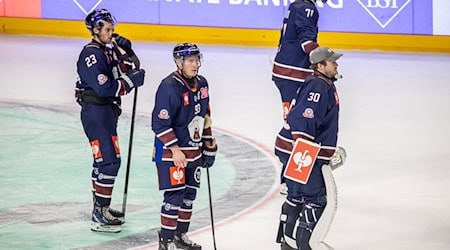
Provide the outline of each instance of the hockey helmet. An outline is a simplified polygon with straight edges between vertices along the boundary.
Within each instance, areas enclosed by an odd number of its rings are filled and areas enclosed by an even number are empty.
[[[115,19],[108,10],[104,9],[96,9],[94,10],[88,14],[85,20],[85,24],[87,28],[87,29],[93,33],[93,29],[96,28],[101,29],[102,26],[103,28],[104,22],[112,23],[110,24],[116,25],[116,21]]]
[[[202,56],[199,49],[197,45],[192,43],[178,43],[174,48],[173,52],[173,56],[174,60],[181,59],[183,60],[185,56],[191,56],[198,55],[201,60],[201,58]]]

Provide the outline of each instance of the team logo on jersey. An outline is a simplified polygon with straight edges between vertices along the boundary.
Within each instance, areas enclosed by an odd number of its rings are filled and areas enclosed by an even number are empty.
[[[406,7],[407,7],[411,0],[357,0],[358,2],[364,9],[380,26],[383,30],[394,18],[398,16],[401,11]]]
[[[204,118],[200,116],[195,116],[188,125],[188,129],[190,137],[193,142],[200,142],[202,138],[204,126]]]
[[[97,77],[97,78],[99,85],[102,85],[106,83],[108,79],[108,78],[107,76],[103,74],[99,74]]]
[[[203,99],[209,97],[208,88],[209,87],[203,87],[200,89],[201,97],[200,95],[201,99]]]
[[[185,184],[185,169],[182,167],[181,167],[174,166],[170,167],[170,177],[171,185],[176,185]]]
[[[163,109],[161,109],[158,115],[159,120],[160,119],[164,119],[165,120],[170,118],[168,111],[169,110]]]
[[[309,108],[306,108],[303,113],[303,117],[311,119],[314,118],[314,113],[313,109]]]
[[[197,167],[194,173],[194,179],[196,183],[200,183],[201,172],[201,168],[199,167]]]
[[[91,141],[90,144],[92,151],[95,162],[101,162],[103,161],[102,156],[102,154],[99,143],[99,140],[93,140],[95,141]]]
[[[183,105],[185,106],[189,105],[189,94],[188,92],[184,92],[183,95]]]

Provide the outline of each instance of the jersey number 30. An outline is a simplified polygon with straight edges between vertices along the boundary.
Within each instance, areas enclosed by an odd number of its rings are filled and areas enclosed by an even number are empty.
[[[320,99],[320,93],[310,92],[308,97],[307,100],[311,102],[311,101],[314,102],[318,102]]]

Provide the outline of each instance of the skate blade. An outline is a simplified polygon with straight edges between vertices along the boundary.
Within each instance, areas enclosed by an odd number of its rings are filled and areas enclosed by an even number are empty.
[[[100,232],[115,233],[121,232],[121,226],[117,225],[106,225],[96,222],[91,222],[91,230],[96,232]]]

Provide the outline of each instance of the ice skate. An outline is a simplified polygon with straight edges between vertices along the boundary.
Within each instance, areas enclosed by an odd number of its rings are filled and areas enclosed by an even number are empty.
[[[176,246],[178,249],[193,250],[200,250],[202,249],[201,246],[195,243],[189,239],[186,233],[184,233],[176,232],[174,237],[174,242]]]
[[[110,214],[114,217],[115,217],[122,222],[123,225],[125,222],[124,212],[123,214],[121,211],[110,208],[108,209],[110,210],[108,210]]]
[[[295,250],[295,248],[290,247],[286,242],[282,242],[281,244],[281,248],[279,249],[284,250]]]
[[[123,223],[121,224],[125,223],[124,213],[121,212],[121,211],[113,209],[109,207],[108,212],[109,210],[109,212],[112,216],[117,218],[118,219]],[[93,192],[93,199],[94,209],[95,207],[96,201],[95,192]]]
[[[175,244],[173,240],[171,239],[163,239],[161,236],[159,231],[158,230],[159,240],[159,246],[158,250],[176,250],[178,249]]]
[[[102,232],[117,233],[121,231],[121,227],[119,226],[123,223],[120,220],[110,214],[108,206],[103,207],[95,206],[92,213],[91,231]]]

